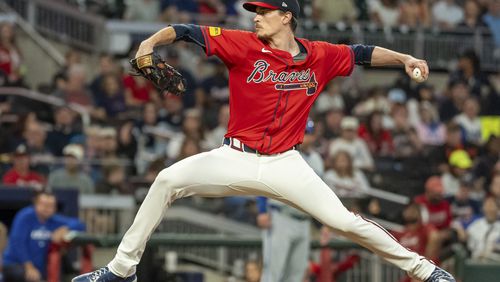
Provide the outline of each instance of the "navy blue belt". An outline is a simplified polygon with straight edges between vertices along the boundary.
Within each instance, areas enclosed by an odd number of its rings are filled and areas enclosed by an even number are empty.
[[[224,138],[223,145],[227,145],[231,148],[242,152],[252,153],[262,155],[268,155],[270,154],[262,153],[254,149],[239,141],[238,139],[225,137],[227,138]],[[291,150],[297,150],[298,146],[296,145],[285,151],[284,152]]]

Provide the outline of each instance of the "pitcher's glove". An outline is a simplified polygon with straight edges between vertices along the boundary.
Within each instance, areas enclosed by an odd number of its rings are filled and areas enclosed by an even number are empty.
[[[163,93],[165,91],[178,96],[183,94],[186,90],[186,81],[179,72],[169,65],[157,54],[155,52],[130,60],[130,64],[132,65],[133,69],[132,75],[142,76],[153,83],[153,85]]]

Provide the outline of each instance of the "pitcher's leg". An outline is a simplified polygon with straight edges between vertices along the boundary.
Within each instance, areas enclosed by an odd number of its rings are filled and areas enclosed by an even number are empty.
[[[275,160],[266,171],[270,171],[265,180],[268,185],[274,188],[277,193],[284,199],[291,202],[340,234],[365,247],[406,271],[413,277],[423,280],[427,279],[435,268],[433,264],[424,258],[400,245],[389,233],[379,226],[348,211],[335,194],[313,171],[297,153],[293,152],[285,156],[281,161]]]
[[[113,273],[123,277],[129,276],[135,272],[135,266],[139,263],[147,242],[155,229],[163,219],[165,211],[172,203],[176,199],[193,195],[216,197],[245,194],[244,189],[231,189],[230,185],[249,178],[245,173],[252,173],[256,169],[245,163],[245,170],[241,167],[237,161],[232,162],[231,167],[227,164],[228,156],[222,153],[224,147],[185,159],[160,172],[150,189],[135,218],[133,223],[124,236],[119,246],[115,258],[107,265]]]

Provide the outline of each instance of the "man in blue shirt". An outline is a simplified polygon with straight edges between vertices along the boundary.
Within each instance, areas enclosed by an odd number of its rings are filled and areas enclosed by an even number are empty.
[[[79,231],[85,231],[85,225],[77,219],[66,217],[56,214],[56,196],[47,192],[40,192],[35,196],[33,205],[22,209],[15,215],[10,231],[8,244],[4,254],[4,271],[5,281],[14,282],[36,282],[46,279],[47,271],[47,263],[48,247],[51,242],[57,243],[61,243],[70,230]]]

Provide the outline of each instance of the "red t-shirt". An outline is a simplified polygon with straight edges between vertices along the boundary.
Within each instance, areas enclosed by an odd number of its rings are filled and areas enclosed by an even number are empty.
[[[24,175],[20,175],[16,170],[12,169],[8,170],[3,177],[3,184],[8,185],[12,185],[29,187],[40,188],[44,185],[45,181],[43,177],[40,175],[31,171],[27,173],[29,174]]]
[[[415,202],[426,208],[428,213],[429,219],[428,223],[431,224],[440,230],[444,229],[449,228],[451,223],[452,219],[451,209],[449,203],[443,199],[439,203],[435,204],[430,203],[425,195],[420,195],[415,198]]]
[[[401,233],[394,233],[395,237],[397,238],[401,245],[407,248],[416,252],[421,255],[425,255],[426,248],[429,238],[430,233],[436,229],[433,226],[428,224],[424,224],[419,228],[415,230],[405,230]]]
[[[131,92],[134,98],[142,102],[146,102],[150,101],[150,92],[154,89],[152,85],[148,82],[144,80],[144,83],[137,83],[134,78],[134,77],[130,75],[127,75],[123,77],[123,81],[125,89],[130,89]]]
[[[358,134],[367,144],[371,152],[378,155],[391,155],[394,151],[394,146],[392,136],[390,132],[384,129],[382,129],[378,136],[373,136],[368,130],[367,126],[363,123],[358,129]]]
[[[229,70],[230,112],[230,118],[226,137],[233,137],[238,139],[248,146],[263,153],[272,154],[285,151],[302,141],[309,112],[312,105],[327,83],[336,76],[347,76],[352,72],[354,64],[354,53],[348,45],[336,45],[324,42],[306,40],[297,38],[307,51],[307,58],[295,63],[290,53],[272,48],[266,43],[258,39],[255,33],[235,30],[227,30],[216,27],[201,27],[205,43],[207,56],[216,55],[223,61]]]

